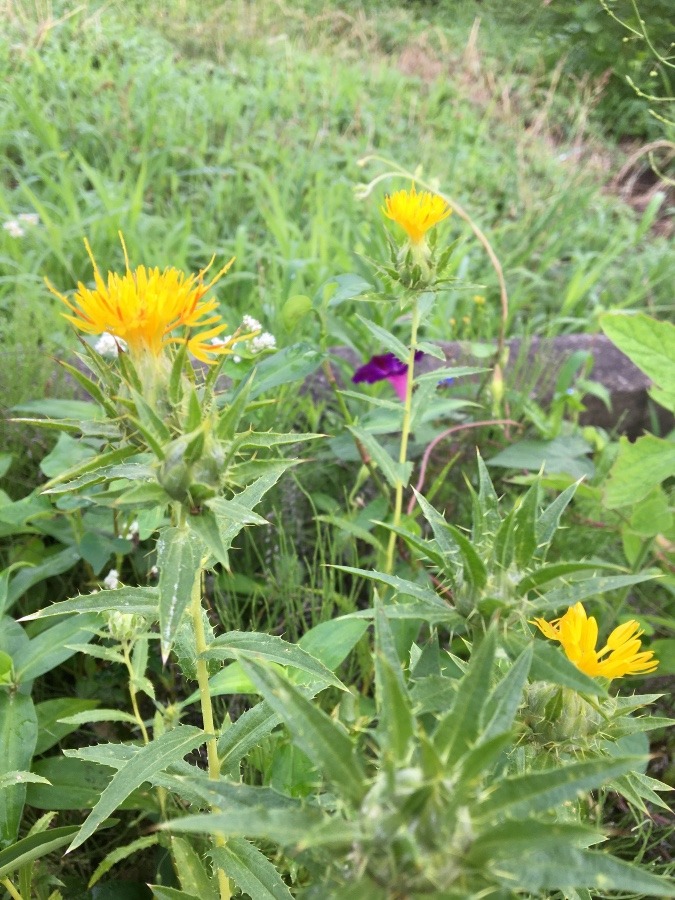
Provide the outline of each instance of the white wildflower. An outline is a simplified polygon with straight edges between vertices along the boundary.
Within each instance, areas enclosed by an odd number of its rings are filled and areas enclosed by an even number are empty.
[[[139,535],[139,524],[138,520],[133,520],[129,525],[126,534],[126,539],[131,541]]]
[[[269,349],[274,349],[276,346],[276,339],[274,335],[268,332],[265,332],[253,338],[251,342],[251,346],[252,352],[257,353]]]
[[[104,357],[111,358],[117,358],[120,349],[126,350],[126,343],[121,339],[115,337],[108,332],[103,332],[94,345],[95,351]]]
[[[148,578],[153,579],[158,577],[159,571],[157,566],[153,565],[148,572]]]
[[[2,224],[4,229],[10,236],[14,238],[19,238],[25,236],[25,232],[17,220],[9,220]]]
[[[103,582],[104,587],[109,590],[114,590],[118,588],[120,583],[119,580],[119,574],[117,570],[113,568],[108,573]]]
[[[244,315],[242,321],[242,326],[246,331],[251,332],[261,331],[262,327],[261,323],[253,317],[249,315]]]
[[[235,364],[240,363],[242,358],[238,355],[233,355],[232,360]]]
[[[225,335],[213,337],[210,342],[212,346],[217,347],[223,346],[229,343],[231,339],[226,333]]]
[[[39,225],[40,221],[40,216],[36,213],[22,213],[18,215],[18,221],[26,224],[30,226],[35,226]]]

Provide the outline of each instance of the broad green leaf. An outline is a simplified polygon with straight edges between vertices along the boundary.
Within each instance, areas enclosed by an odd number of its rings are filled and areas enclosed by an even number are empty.
[[[4,689],[0,693],[0,776],[13,772],[29,770],[37,739],[37,718],[33,702],[29,696],[17,692],[9,693]],[[0,845],[14,842],[17,837],[26,794],[26,785],[18,782],[14,786],[3,789],[0,805]]]
[[[329,288],[335,283],[336,289],[330,293],[330,298],[328,301],[328,307],[333,308],[347,300],[360,296],[373,290],[373,286],[358,275],[349,273],[330,277],[323,287],[322,292]]]
[[[605,485],[604,497],[607,508],[614,509],[637,503],[649,494],[652,489],[675,474],[675,442],[663,439],[646,433],[631,444],[625,436],[620,437],[618,453]]]
[[[603,784],[615,777],[632,770],[639,761],[639,758],[600,758],[533,773],[508,777],[498,782],[492,792],[474,809],[477,819],[489,821],[505,814],[512,816],[523,816],[561,806],[568,801],[575,800],[578,796]]]
[[[295,742],[306,754],[329,782],[352,800],[360,800],[366,788],[365,774],[349,737],[333,720],[294,686],[275,672],[253,661],[242,659],[240,663],[275,712],[281,716]]]
[[[80,561],[80,553],[76,547],[67,547],[47,557],[37,565],[23,568],[11,580],[7,591],[6,604],[6,610],[10,609],[16,601],[34,585],[51,577],[62,574],[70,569]]]
[[[593,476],[594,466],[588,456],[592,451],[591,445],[578,435],[558,437],[550,441],[535,440],[531,439],[514,442],[487,462],[487,466],[497,466],[514,469],[524,469],[536,472],[543,470],[546,474],[557,473],[566,473],[576,479]]]
[[[32,834],[18,841],[11,846],[0,851],[0,878],[4,877],[39,858],[57,850],[66,845],[77,830],[77,826],[63,826]]]
[[[312,344],[301,342],[278,351],[265,359],[257,366],[250,396],[253,401],[264,393],[285,384],[303,380],[319,368],[324,357]]]
[[[245,893],[256,900],[291,900],[292,895],[274,866],[254,845],[245,840],[236,838],[229,841],[223,846],[214,848],[209,853],[216,867],[222,869],[237,885]]]
[[[157,542],[157,564],[159,568],[159,618],[162,662],[166,662],[186,609],[190,604],[196,580],[200,590],[201,562],[204,551],[202,543],[192,530],[184,526],[163,528]]]
[[[655,400],[671,412],[675,411],[675,325],[671,322],[657,320],[643,313],[633,314],[607,313],[600,318],[600,325],[607,337],[641,369],[655,384],[650,393]]]
[[[69,848],[70,851],[79,846],[93,834],[101,823],[110,816],[129,795],[145,781],[165,768],[171,763],[182,759],[186,754],[204,742],[205,736],[202,730],[185,724],[180,726],[156,738],[149,744],[140,748],[123,768],[118,771],[83,824]]]
[[[399,483],[405,486],[408,482],[412,466],[410,462],[402,464],[394,460],[387,451],[371,433],[363,429],[352,426],[348,426],[350,433],[360,442],[381,471],[388,483],[395,488]]]
[[[158,618],[159,595],[157,587],[135,587],[127,588],[123,587],[115,590],[102,590],[92,594],[78,596],[68,600],[55,603],[23,618],[22,621],[74,613],[104,612],[112,610],[144,616],[154,621]]]
[[[29,645],[22,649],[14,658],[16,677],[18,681],[29,681],[49,671],[73,655],[73,651],[69,648],[68,643],[87,643],[93,636],[99,623],[97,614],[82,614],[58,623],[46,629],[30,641]]]
[[[96,708],[100,701],[93,699],[86,699],[63,697],[41,702],[35,706],[38,726],[38,738],[35,750],[35,755],[41,755],[57,743],[64,737],[76,729],[76,726],[62,723],[60,719],[79,713]]]
[[[256,633],[234,631],[217,637],[202,655],[206,658],[227,659],[241,659],[242,657],[263,662],[275,662],[284,666],[291,666],[305,672],[321,682],[346,690],[341,681],[324,665],[298,646],[287,642],[278,636]]]
[[[334,619],[318,624],[302,635],[297,646],[318,660],[332,672],[336,671],[367,630],[367,623],[346,619]]]
[[[97,763],[87,760],[56,755],[35,761],[33,765],[33,771],[47,780],[50,784],[39,783],[29,784],[27,788],[26,801],[27,805],[40,810],[81,810],[93,808],[111,779],[110,771]],[[157,810],[157,800],[149,789],[143,794],[138,791],[129,796],[119,808],[125,809],[144,809],[154,814]]]

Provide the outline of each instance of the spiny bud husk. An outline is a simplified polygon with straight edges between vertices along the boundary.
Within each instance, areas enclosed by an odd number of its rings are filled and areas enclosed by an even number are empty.
[[[210,434],[206,434],[197,442],[194,436],[184,435],[171,442],[167,448],[157,476],[160,484],[172,498],[181,502],[198,503],[216,495],[222,486],[225,451],[221,443],[215,439]]]
[[[568,747],[586,747],[593,743],[593,739],[602,726],[603,718],[597,710],[575,690],[542,682],[536,682],[528,686],[525,696],[526,704],[523,714],[523,720],[529,728],[532,739],[537,743],[544,744],[564,745]]]

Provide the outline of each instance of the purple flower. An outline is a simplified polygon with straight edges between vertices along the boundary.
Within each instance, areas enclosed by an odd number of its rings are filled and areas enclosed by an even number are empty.
[[[357,369],[351,380],[355,383],[365,382],[371,384],[386,379],[391,383],[400,399],[405,402],[407,374],[408,367],[407,363],[400,361],[392,352],[374,356],[364,365]],[[419,361],[424,355],[422,351],[415,351],[415,361]]]

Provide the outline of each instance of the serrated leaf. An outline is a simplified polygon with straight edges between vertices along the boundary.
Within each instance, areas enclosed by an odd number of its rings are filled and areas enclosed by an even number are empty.
[[[166,662],[184,614],[191,601],[196,579],[200,579],[202,559],[204,551],[202,542],[188,527],[167,527],[161,530],[157,544],[157,563],[159,570],[159,618],[162,660]]]
[[[254,845],[244,839],[230,839],[223,847],[213,848],[210,853],[215,865],[226,873],[238,886],[245,893],[256,900],[291,900],[292,895],[274,866]]]
[[[662,576],[660,570],[646,570],[640,573],[628,575],[586,578],[580,581],[571,583],[562,588],[554,589],[545,593],[536,600],[536,610],[554,611],[565,606],[571,606],[589,597],[641,583]]]
[[[218,892],[200,856],[185,838],[171,836],[170,841],[174,866],[179,879],[182,890],[203,900],[218,900]]]
[[[157,587],[140,587],[126,588],[122,587],[115,590],[103,590],[87,595],[81,595],[71,599],[53,604],[23,618],[19,621],[26,621],[30,620],[75,613],[102,612],[113,610],[140,615],[154,619],[158,618],[158,609],[159,595]]]
[[[278,636],[256,633],[234,631],[217,637],[202,655],[206,658],[227,659],[249,659],[261,662],[275,662],[284,666],[291,666],[305,672],[321,682],[335,686],[343,690],[347,690],[340,680],[324,665],[298,646],[287,642]]]
[[[187,725],[179,725],[174,729],[156,738],[150,743],[138,749],[133,756],[115,775],[101,795],[99,800],[79,830],[77,835],[69,847],[69,852],[75,849],[91,836],[102,822],[110,816],[129,795],[144,782],[173,762],[183,759],[187,753],[206,741],[203,730]]]
[[[0,775],[6,775],[11,772],[25,771],[29,769],[37,738],[37,719],[33,703],[30,696],[16,692],[9,693],[3,689],[0,693],[0,757]],[[0,802],[0,843],[11,843],[16,841],[26,794],[25,782],[15,781],[14,785],[3,790]],[[2,858],[0,853],[0,867]]]
[[[398,358],[402,363],[407,363],[410,355],[410,351],[408,347],[395,337],[387,330],[368,319],[357,314],[356,317],[359,321],[369,332],[376,342],[376,346],[381,346]]]
[[[605,503],[610,510],[637,503],[647,496],[652,489],[675,474],[675,443],[646,433],[631,444],[625,436],[620,437],[618,453],[605,485],[604,495]]]
[[[485,706],[485,727],[481,735],[481,740],[486,740],[510,729],[522,700],[523,691],[530,671],[534,646],[530,644],[524,649],[492,691]]]
[[[157,844],[159,839],[158,835],[149,835],[138,838],[130,843],[115,849],[106,855],[105,859],[96,868],[89,881],[88,886],[90,888],[99,881],[101,877],[109,871],[113,866],[137,852],[144,850]]]
[[[499,781],[488,797],[477,805],[475,812],[477,818],[488,821],[507,813],[511,816],[523,816],[561,806],[569,800],[574,800],[585,792],[589,791],[634,768],[639,759],[631,758],[603,758],[562,766],[544,771],[509,777]]]
[[[349,738],[341,728],[318,707],[309,700],[295,687],[275,672],[252,661],[242,659],[241,664],[270,705],[282,718],[296,743],[330,782],[341,792],[353,800],[361,800],[366,788],[365,774]]]

